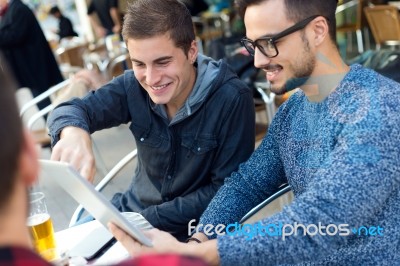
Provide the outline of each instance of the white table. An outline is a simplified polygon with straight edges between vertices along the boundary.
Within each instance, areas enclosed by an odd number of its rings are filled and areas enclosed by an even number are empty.
[[[95,220],[90,222],[63,230],[55,233],[56,238],[57,246],[59,250],[69,250],[76,245],[95,229],[102,226],[97,220]],[[106,251],[102,256],[97,259],[93,261],[87,262],[82,258],[81,259],[73,258],[70,262],[70,266],[87,265],[108,265],[117,263],[125,259],[129,258],[129,255],[125,248],[117,241],[113,246]]]

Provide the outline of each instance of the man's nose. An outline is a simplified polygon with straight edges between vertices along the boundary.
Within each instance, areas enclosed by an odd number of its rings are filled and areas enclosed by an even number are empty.
[[[159,80],[160,76],[158,71],[153,67],[148,67],[146,70],[145,74],[146,76],[146,83],[151,86],[157,84]]]
[[[267,65],[270,64],[271,60],[271,59],[266,56],[257,48],[256,48],[254,52],[254,66],[257,68],[262,68]]]

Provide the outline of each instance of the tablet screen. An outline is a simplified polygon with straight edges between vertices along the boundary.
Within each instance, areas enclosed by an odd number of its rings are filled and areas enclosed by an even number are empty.
[[[146,237],[138,227],[128,221],[101,193],[95,190],[94,186],[85,179],[71,166],[68,163],[48,160],[39,160],[41,167],[41,175],[46,175],[48,178],[53,180],[68,193],[92,215],[96,219],[99,221],[108,229],[107,224],[110,222],[114,223],[141,243],[147,246],[152,246],[151,241],[148,237]]]

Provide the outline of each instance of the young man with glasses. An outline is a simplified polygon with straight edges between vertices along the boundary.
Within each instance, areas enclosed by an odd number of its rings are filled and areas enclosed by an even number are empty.
[[[400,206],[400,118],[399,114],[400,90],[399,84],[359,65],[346,66],[340,56],[335,43],[335,0],[238,0],[237,4],[244,15],[247,37],[242,41],[248,51],[254,55],[255,65],[265,72],[274,93],[280,93],[300,88],[278,111],[264,140],[248,161],[227,179],[202,216],[199,223],[204,225],[200,232],[193,235],[200,243],[185,244],[178,242],[166,233],[154,230],[148,234],[153,240],[153,248],[141,246],[114,225],[110,226],[114,234],[132,254],[177,252],[202,257],[213,265],[383,265],[396,265],[400,259],[400,232],[399,228]],[[246,225],[247,231],[231,232],[227,235],[217,236],[217,226],[233,224],[285,182],[289,183],[295,195],[294,201],[280,212],[253,225]],[[212,236],[208,236],[213,227],[215,232]]]
[[[82,99],[76,99],[62,104],[53,111],[48,122],[53,146],[52,159],[69,162],[85,177],[90,181],[94,179],[95,166],[89,133],[125,123],[130,123],[129,127],[135,139],[138,152],[138,165],[131,184],[125,192],[115,194],[111,202],[122,212],[140,212],[153,226],[170,232],[180,239],[187,239],[187,225],[190,220],[198,219],[228,175],[237,169],[239,164],[248,159],[254,149],[255,135],[255,116],[252,92],[229,68],[224,61],[217,62],[198,53],[191,16],[187,8],[178,0],[135,0],[127,10],[122,33],[126,42],[133,68]]]

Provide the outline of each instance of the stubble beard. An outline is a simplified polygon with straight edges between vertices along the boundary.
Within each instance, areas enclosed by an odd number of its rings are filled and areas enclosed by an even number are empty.
[[[272,83],[270,90],[277,95],[282,95],[299,87],[305,84],[313,72],[315,68],[316,62],[316,57],[311,52],[310,45],[303,31],[301,37],[304,45],[303,46],[302,56],[298,59],[292,64],[288,66],[290,72],[293,73],[293,77],[289,78],[284,85],[280,87],[275,87]]]

